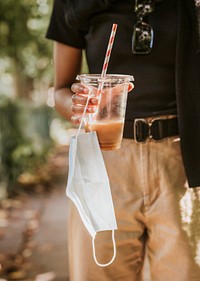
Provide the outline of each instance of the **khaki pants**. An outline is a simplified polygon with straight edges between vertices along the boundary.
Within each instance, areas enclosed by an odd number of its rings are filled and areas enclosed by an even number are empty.
[[[118,225],[118,229],[115,233],[117,248],[117,255],[115,261],[110,266],[102,268],[96,265],[92,255],[91,238],[83,225],[75,208],[72,203],[69,221],[69,247],[70,281],[142,281],[200,281],[200,189],[189,189],[186,185],[186,180],[180,150],[180,142],[175,136],[158,141],[149,140],[145,143],[137,143],[133,140],[124,139],[122,149],[112,152],[103,152],[110,181]],[[113,254],[113,246],[111,238],[111,232],[102,232],[95,240],[97,257],[99,262],[104,263],[108,262]],[[145,256],[149,259],[149,277],[143,273]]]

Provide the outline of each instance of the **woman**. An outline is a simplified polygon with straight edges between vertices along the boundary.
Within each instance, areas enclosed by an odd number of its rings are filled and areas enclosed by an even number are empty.
[[[118,28],[107,73],[131,74],[135,76],[135,90],[129,93],[122,148],[115,152],[104,152],[104,158],[112,187],[113,198],[118,224],[118,230],[116,234],[117,256],[113,264],[104,268],[96,266],[92,258],[89,235],[83,227],[73,206],[71,211],[69,223],[69,246],[70,280],[80,281],[135,280],[143,280],[143,268],[147,249],[150,268],[151,280],[156,281],[174,280],[179,281],[197,281],[200,277],[200,267],[197,262],[199,257],[192,246],[188,235],[189,223],[186,230],[181,204],[187,191],[191,194],[199,191],[200,179],[200,54],[198,25],[195,2],[190,0],[165,0],[161,1],[141,0],[115,0],[79,1],[55,0],[52,16],[46,38],[54,40],[55,94],[56,109],[69,120],[72,118],[74,122],[78,122],[86,101],[82,94],[88,94],[87,88],[74,82],[81,68],[82,52],[84,48],[90,73],[101,73],[105,53],[112,24],[117,22]],[[97,242],[99,260],[109,260],[112,255],[112,242],[106,233],[104,238]],[[92,99],[88,110],[92,111],[98,101]],[[196,199],[193,203],[200,208],[200,202]],[[198,233],[198,223],[192,233]],[[190,190],[188,186],[197,188]],[[195,236],[198,242],[200,237]]]

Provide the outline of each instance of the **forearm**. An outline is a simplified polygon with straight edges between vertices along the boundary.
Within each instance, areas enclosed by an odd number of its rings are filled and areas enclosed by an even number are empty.
[[[70,88],[64,87],[66,88],[62,88],[55,90],[54,96],[55,100],[55,109],[65,118],[70,121],[71,121],[72,113],[71,107],[72,103],[71,96],[72,98],[72,92]]]
[[[54,91],[55,105],[55,109],[65,118],[70,121],[72,116],[71,107],[72,103],[71,96],[72,98],[72,93],[71,89],[69,85],[71,85],[75,82],[77,74],[80,73],[82,58],[82,50],[75,48],[56,42],[55,41],[54,48],[54,68],[55,74],[54,83],[55,93]]]

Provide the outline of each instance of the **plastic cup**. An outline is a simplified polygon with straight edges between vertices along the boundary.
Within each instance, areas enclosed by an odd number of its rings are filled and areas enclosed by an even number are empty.
[[[134,80],[133,76],[128,75],[108,74],[103,77],[99,74],[83,74],[76,77],[83,84],[89,88],[89,96],[98,98],[98,104],[96,108],[94,113],[89,113],[84,116],[85,131],[88,132],[92,131],[96,131],[100,146],[102,150],[114,150],[120,148],[123,135],[124,122],[125,116],[126,107],[128,90],[128,86],[130,82]]]

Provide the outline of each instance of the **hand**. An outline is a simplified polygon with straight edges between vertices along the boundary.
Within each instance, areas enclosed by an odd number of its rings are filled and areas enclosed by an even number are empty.
[[[73,123],[80,123],[81,117],[83,113],[87,100],[89,93],[91,96],[87,108],[86,113],[94,113],[98,104],[98,95],[99,97],[98,89],[90,86],[90,90],[87,86],[79,83],[75,83],[71,86],[71,90],[75,93],[72,97],[72,104],[71,109],[74,114],[71,119]],[[116,96],[121,94],[122,93],[121,89],[121,85],[117,85],[112,89],[112,99],[116,94]],[[128,90],[129,93],[134,87],[133,83],[129,83]],[[102,89],[101,94],[103,94],[106,90],[106,89]],[[103,100],[101,100],[101,104],[103,107]],[[109,100],[105,100],[106,104]]]
[[[91,89],[89,90],[89,88],[82,84],[78,83],[74,83],[71,87],[72,92],[76,93],[72,96],[72,105],[71,107],[72,111],[74,114],[71,119],[73,123],[79,123],[85,107],[87,100],[89,92],[90,90],[90,95],[91,93]],[[98,103],[97,93],[98,89],[94,87],[92,87],[92,96],[89,101],[87,108],[86,113],[93,113],[95,110]]]

